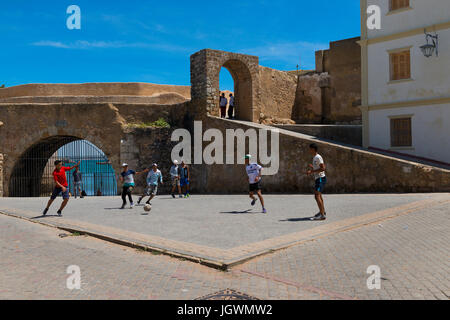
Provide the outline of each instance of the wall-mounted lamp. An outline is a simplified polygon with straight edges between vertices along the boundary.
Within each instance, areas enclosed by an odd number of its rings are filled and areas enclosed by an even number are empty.
[[[438,56],[438,34],[432,35],[426,32],[426,30],[425,29],[426,40],[427,44],[420,47],[425,57],[428,58],[432,56],[435,51],[436,51],[436,56]],[[431,38],[431,42],[430,44],[430,40]]]

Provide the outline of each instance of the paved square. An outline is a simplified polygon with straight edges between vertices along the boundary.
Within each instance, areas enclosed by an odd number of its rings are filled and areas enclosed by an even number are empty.
[[[318,211],[312,195],[265,195],[268,214],[262,214],[260,204],[251,207],[248,197],[236,195],[226,196],[194,196],[189,199],[173,199],[169,196],[160,196],[153,200],[153,208],[149,215],[145,215],[142,205],[132,209],[120,210],[121,201],[119,197],[107,197],[76,199],[71,199],[62,218],[54,216],[61,200],[56,200],[47,217],[40,217],[40,213],[46,204],[47,198],[0,198],[0,211],[64,229],[86,233],[117,242],[140,246],[150,250],[155,250],[222,268],[246,261],[251,258],[328,234],[379,221],[445,202],[450,198],[448,194],[354,194],[350,195],[326,195],[325,200],[329,219],[324,222],[314,222],[308,219]]]

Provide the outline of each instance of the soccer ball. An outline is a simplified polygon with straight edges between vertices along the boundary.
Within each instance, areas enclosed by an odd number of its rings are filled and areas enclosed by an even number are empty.
[[[150,212],[152,208],[151,205],[148,204],[144,206],[144,210],[147,212]]]

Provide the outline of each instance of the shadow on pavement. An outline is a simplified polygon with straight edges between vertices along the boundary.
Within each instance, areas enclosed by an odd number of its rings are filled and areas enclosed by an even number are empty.
[[[249,210],[241,211],[236,211],[224,212],[220,212],[220,214],[258,214],[254,212],[252,212],[252,209],[247,209]]]
[[[305,218],[292,218],[283,220],[279,220],[279,222],[300,222],[307,221],[312,222],[316,221],[312,219],[315,217],[307,217]]]
[[[39,219],[43,218],[56,217],[61,217],[58,215],[43,215],[34,217],[30,218],[32,219]]]

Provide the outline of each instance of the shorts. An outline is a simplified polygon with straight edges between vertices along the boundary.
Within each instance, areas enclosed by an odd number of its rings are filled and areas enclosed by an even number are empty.
[[[64,192],[62,192],[62,188],[56,187],[55,187],[52,193],[51,198],[53,200],[55,200],[61,193],[64,200],[65,199],[69,199],[70,197],[68,187],[66,187],[66,191]]]
[[[186,178],[181,178],[180,183],[180,184],[183,188],[183,186],[188,186],[189,184],[189,180]]]
[[[74,186],[77,187],[81,187],[82,186],[82,182],[80,181],[76,182],[74,182]]]
[[[157,194],[158,186],[154,185],[151,185],[146,188],[146,192],[145,192],[147,196],[151,196],[151,195],[155,196]]]
[[[322,193],[324,189],[327,182],[327,178],[325,177],[321,178],[319,178],[315,180],[315,191]]]
[[[173,187],[178,186],[180,186],[180,179],[177,177],[172,177],[172,185]]]
[[[249,191],[252,192],[256,192],[260,190],[261,190],[261,184],[259,180],[258,182],[253,184],[249,184]]]

